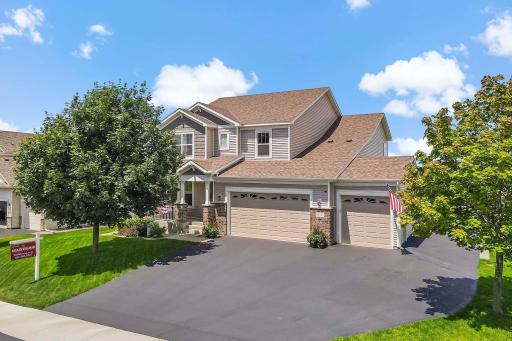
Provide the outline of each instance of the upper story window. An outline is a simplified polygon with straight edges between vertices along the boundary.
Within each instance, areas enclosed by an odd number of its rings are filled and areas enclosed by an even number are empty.
[[[229,148],[229,133],[225,132],[223,132],[219,134],[219,149],[222,150],[228,150]]]
[[[193,158],[193,133],[176,133],[175,136],[178,148],[180,148],[181,152],[185,155],[186,158]]]
[[[271,133],[270,129],[265,131],[257,131],[256,134],[256,156],[259,157],[269,157],[271,154]]]

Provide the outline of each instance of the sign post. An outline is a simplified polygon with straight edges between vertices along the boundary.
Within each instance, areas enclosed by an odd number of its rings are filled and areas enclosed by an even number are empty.
[[[35,281],[38,281],[40,277],[40,241],[44,238],[40,237],[40,233],[36,233],[36,237],[34,238],[23,239],[21,240],[10,241],[11,261],[15,261],[21,259],[35,257],[35,270],[34,277]]]

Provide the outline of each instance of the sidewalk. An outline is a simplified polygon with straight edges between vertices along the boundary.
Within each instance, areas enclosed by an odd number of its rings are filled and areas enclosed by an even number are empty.
[[[161,340],[155,338],[105,326],[40,310],[18,306],[0,301],[0,337],[2,333],[20,339],[29,341],[50,340],[54,341],[65,340],[120,340],[124,341],[139,340]]]

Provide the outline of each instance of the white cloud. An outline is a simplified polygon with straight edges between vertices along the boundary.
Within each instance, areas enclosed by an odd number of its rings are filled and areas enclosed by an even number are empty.
[[[89,31],[91,33],[97,34],[100,36],[104,37],[109,36],[113,34],[111,31],[107,30],[106,26],[99,24],[95,24],[90,26]]]
[[[388,103],[385,108],[390,109],[390,113],[408,117],[413,117],[415,112],[431,114],[443,107],[450,107],[453,102],[461,100],[474,94],[475,88],[470,84],[465,83],[466,77],[456,59],[445,57],[436,51],[429,51],[408,60],[398,60],[384,68],[384,70],[377,73],[365,73],[358,86],[361,90],[373,95],[387,95],[391,94],[397,97]]]
[[[449,44],[445,44],[443,48],[443,52],[447,54],[461,53],[462,55],[467,56],[469,55],[469,51],[465,44],[461,43],[458,45],[453,46]]]
[[[43,25],[45,18],[44,12],[40,9],[34,8],[29,4],[27,7],[15,9],[6,12],[6,16],[14,23],[10,24],[4,23],[0,24],[0,42],[3,42],[7,36],[14,36],[18,37],[27,34],[34,43],[41,44],[45,42],[37,28]]]
[[[79,49],[73,52],[73,56],[80,58],[91,60],[92,54],[96,49],[92,43],[88,41],[81,43]]]
[[[17,128],[12,124],[11,123],[0,120],[0,130],[9,131],[17,131]]]
[[[156,82],[153,93],[155,103],[159,105],[163,105],[170,108],[183,107],[188,106],[198,101],[206,102],[210,102],[220,97],[233,96],[246,94],[258,81],[258,76],[253,72],[248,79],[241,70],[227,67],[221,60],[214,58],[207,64],[203,64],[195,66],[181,65],[164,65],[156,78]]]
[[[394,99],[389,102],[386,105],[383,109],[384,112],[397,115],[397,116],[408,117],[413,117],[417,114],[416,113],[415,111],[411,109],[408,103],[404,101],[396,99]]]
[[[347,5],[348,5],[350,10],[353,11],[357,11],[366,7],[372,6],[369,0],[346,0]]]
[[[413,155],[419,150],[429,153],[432,149],[427,143],[426,139],[422,138],[417,140],[408,136],[407,138],[397,138],[392,141],[397,146],[399,155]]]
[[[512,57],[512,17],[508,11],[505,12],[488,22],[485,31],[478,35],[477,38],[480,42],[486,45],[488,53],[496,56],[505,57]]]

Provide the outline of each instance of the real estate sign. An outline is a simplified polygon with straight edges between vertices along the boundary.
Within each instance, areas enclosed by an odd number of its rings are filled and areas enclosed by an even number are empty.
[[[38,281],[40,277],[39,271],[40,265],[40,241],[43,239],[38,232],[35,237],[36,238],[31,238],[19,240],[10,241],[11,260],[13,261],[26,258],[35,257],[34,280]]]
[[[13,261],[17,260],[36,256],[36,244],[35,240],[33,241],[27,242],[11,245],[10,244],[11,256],[11,260]]]

